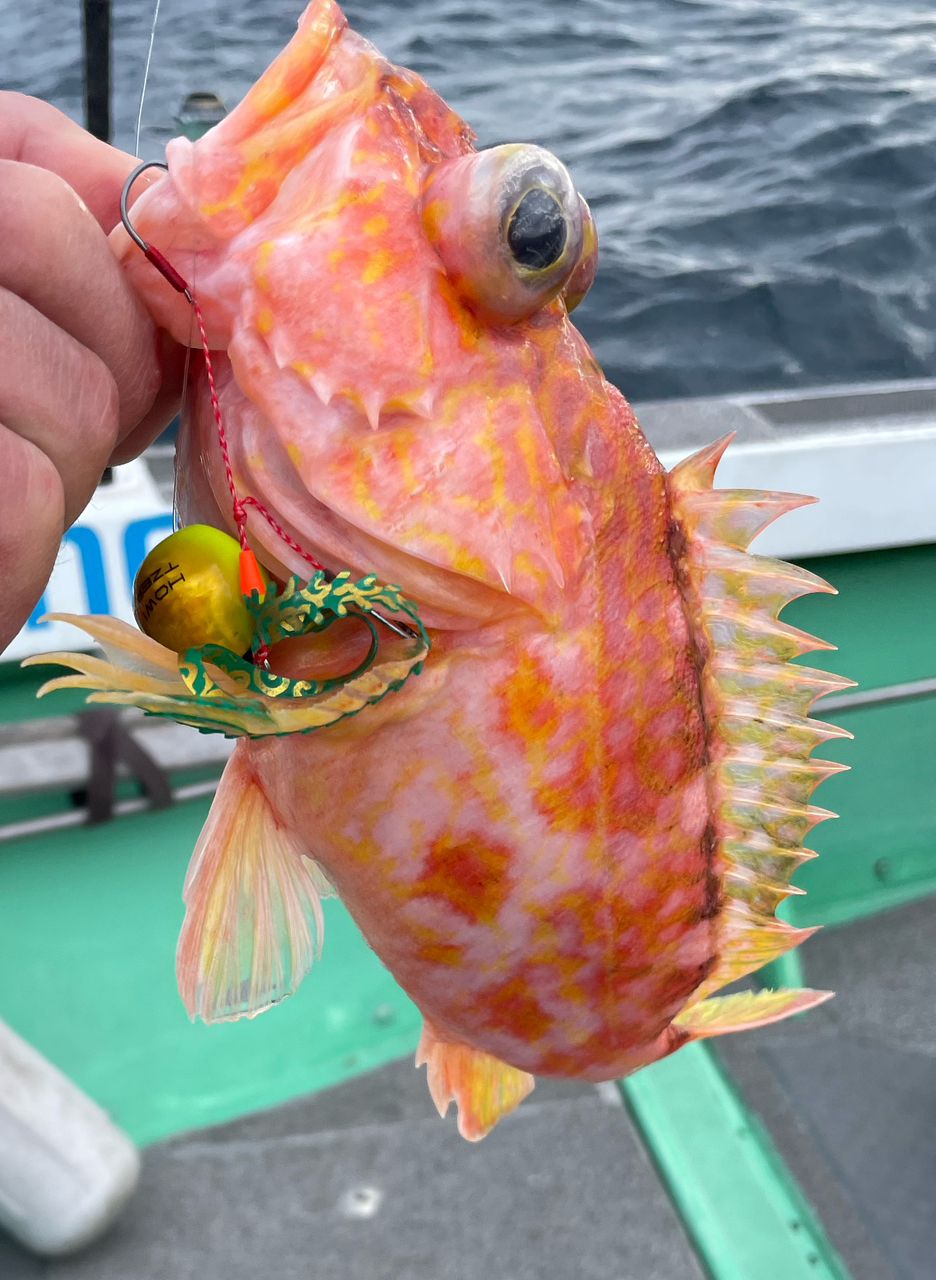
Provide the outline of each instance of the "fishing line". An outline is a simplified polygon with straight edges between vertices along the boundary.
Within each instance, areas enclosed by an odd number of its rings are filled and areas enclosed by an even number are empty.
[[[144,71],[137,118],[134,145],[134,155],[139,156],[141,132],[145,98],[149,79],[160,10],[161,0],[155,0],[155,4]]]
[[[241,581],[243,594],[249,598],[254,590],[262,597],[265,587],[259,565],[249,542],[247,527],[247,508],[252,507],[263,518],[281,540],[316,570],[326,573],[325,566],[299,544],[277,520],[270,510],[259,500],[251,495],[241,496],[238,492],[233,470],[228,438],[215,377],[213,357],[203,312],[190,284],[157,248],[145,240],[134,227],[129,211],[129,198],[135,180],[147,170],[154,168],[168,170],[167,163],[160,161],[145,161],[138,165],[128,177],[121,193],[120,209],[123,225],[134,242],[175,291],[183,295],[191,307],[201,344],[211,403],[226,479],[232,502],[232,511],[241,548]],[[374,611],[377,618],[399,634],[403,624],[396,624]],[[266,663],[266,646],[262,644],[255,654],[257,663]]]
[[[190,339],[193,327],[197,324],[202,347],[212,407],[227,481],[232,501],[233,514],[242,550],[242,575],[263,593],[264,587],[257,562],[249,543],[247,531],[247,507],[252,506],[267,522],[282,541],[302,557],[316,570],[324,570],[324,566],[288,534],[262,502],[252,496],[240,497],[235,484],[226,432],[215,382],[212,358],[202,310],[191,287],[158,250],[146,244],[132,227],[128,212],[128,196],[135,178],[145,170],[154,166],[154,162],[145,162],[137,167],[127,180],[121,196],[121,219],[133,239],[172,286],[186,297],[191,306]],[[134,144],[134,153],[139,155],[144,107],[151,70],[161,4],[161,0],[155,0],[137,116]],[[182,399],[183,405],[188,386],[192,345],[190,340],[185,362]],[[173,497],[174,521],[179,511],[175,491]],[[155,162],[156,167],[166,168],[161,162]]]
[[[194,310],[190,316],[189,330],[184,361],[182,384],[180,398],[180,415],[185,413],[185,409],[189,383],[193,348],[193,341],[195,325]],[[179,503],[179,470],[178,465],[174,468],[172,509],[173,519],[173,528],[177,530],[182,526]],[[197,278],[197,261],[192,265],[196,268],[193,274],[193,278]],[[175,447],[178,452],[179,444],[177,439]]]
[[[194,323],[198,327],[209,387],[209,391],[226,478],[232,501],[232,508],[244,559],[242,570],[263,591],[263,582],[247,534],[247,506],[253,506],[284,543],[301,556],[316,570],[324,570],[324,566],[288,534],[262,502],[251,496],[241,498],[236,488],[226,432],[215,381],[212,357],[202,310],[191,287],[158,250],[142,241],[129,220],[128,199],[134,179],[150,167],[167,168],[162,162],[143,162],[128,178],[121,195],[121,215],[123,223],[133,239],[173,288],[184,295],[191,306],[190,337]],[[157,31],[161,0],[155,0],[137,118],[134,145],[135,154],[139,154],[143,114]],[[186,358],[183,381],[183,404],[187,389],[192,346],[190,341]],[[177,513],[176,496],[174,492],[173,507]]]

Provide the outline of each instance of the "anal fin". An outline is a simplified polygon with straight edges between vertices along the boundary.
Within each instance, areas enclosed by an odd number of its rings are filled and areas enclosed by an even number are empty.
[[[481,1140],[502,1117],[512,1112],[535,1087],[534,1077],[482,1051],[463,1044],[441,1041],[427,1022],[416,1056],[416,1066],[427,1065],[428,1084],[432,1098],[440,1115],[444,1117],[453,1099],[458,1107],[458,1127],[460,1135],[470,1141]]]
[[[250,744],[240,743],[227,764],[188,870],[184,891],[187,910],[177,950],[177,974],[180,993],[190,1015],[210,1023],[254,1016],[293,993],[320,951],[324,928],[321,898],[332,893],[327,880],[293,834],[283,826],[249,760]]]
[[[700,1001],[684,1010],[674,1020],[675,1026],[695,1040],[761,1027],[813,1008],[831,998],[832,992],[807,989],[794,990],[777,990],[745,991],[725,996],[717,996]]]

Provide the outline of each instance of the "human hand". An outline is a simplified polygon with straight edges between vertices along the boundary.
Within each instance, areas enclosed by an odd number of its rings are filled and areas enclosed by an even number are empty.
[[[0,652],[18,632],[47,584],[64,531],[84,509],[107,466],[133,458],[163,429],[177,409],[185,353],[157,330],[126,281],[105,235],[118,222],[121,186],[137,160],[97,140],[48,104],[17,94],[0,92],[0,482],[4,486],[0,504]]]

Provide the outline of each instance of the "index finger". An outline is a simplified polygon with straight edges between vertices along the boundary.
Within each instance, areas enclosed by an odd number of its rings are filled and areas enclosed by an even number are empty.
[[[56,173],[80,196],[104,231],[109,232],[120,220],[119,199],[124,181],[137,163],[134,157],[95,138],[51,105],[40,100],[16,93],[0,91],[0,159],[19,161]],[[141,175],[139,191],[147,185],[147,175]]]
[[[136,158],[97,139],[47,102],[20,94],[0,91],[0,169],[3,161],[14,161],[53,173],[78,195],[105,234],[120,221],[120,195],[124,182],[137,163]],[[124,438],[114,461],[124,461],[136,455],[165,426],[176,410],[183,374],[184,352],[169,341],[158,341],[141,361],[137,355],[131,362],[128,377],[118,379],[122,390]],[[143,308],[132,304],[129,294],[107,327],[124,336],[116,346],[117,354],[132,350],[132,335],[140,333]],[[50,209],[44,209],[45,229],[39,238],[53,256],[58,252],[49,222]],[[89,256],[89,263],[98,260],[98,279],[116,276],[102,252]],[[106,359],[108,352],[101,349],[101,334],[76,334]],[[153,171],[142,174],[134,188],[134,198],[158,177]],[[71,309],[64,326],[73,330],[81,307]],[[146,389],[148,378],[160,383],[155,399]],[[36,246],[36,260],[49,257]],[[45,271],[53,271],[52,262],[45,260]],[[65,278],[72,272],[66,262]],[[90,281],[96,273],[86,272]],[[121,357],[119,367],[127,362]]]

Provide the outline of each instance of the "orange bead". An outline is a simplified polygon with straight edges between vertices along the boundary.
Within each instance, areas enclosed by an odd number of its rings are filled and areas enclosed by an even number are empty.
[[[255,590],[262,599],[266,589],[266,582],[265,578],[254,553],[250,548],[241,549],[240,558],[240,582],[242,595],[248,599]]]

